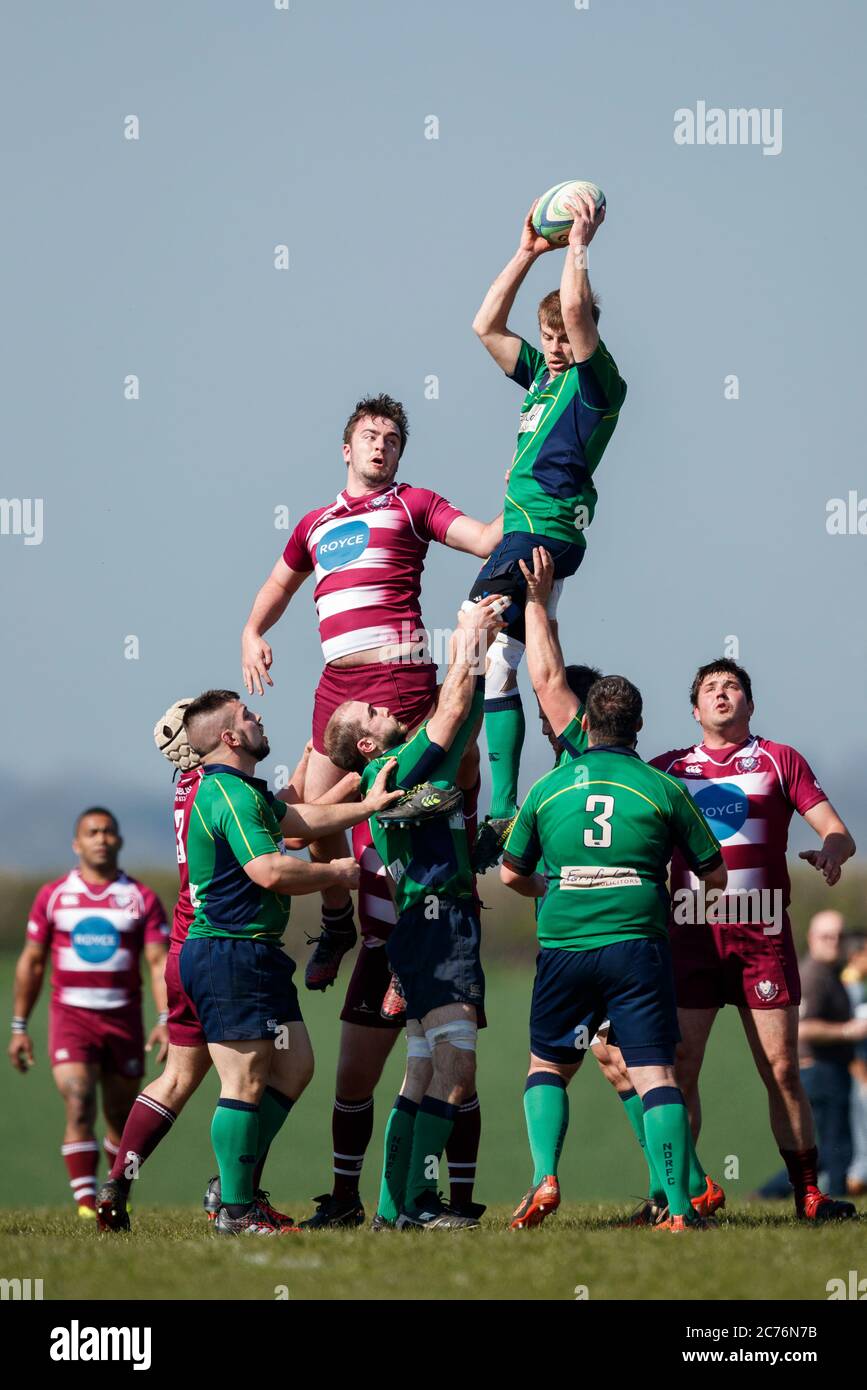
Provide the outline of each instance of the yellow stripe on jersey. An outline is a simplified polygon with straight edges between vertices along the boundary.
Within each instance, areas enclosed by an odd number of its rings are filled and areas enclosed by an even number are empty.
[[[215,775],[214,779],[225,799],[231,811],[251,858],[256,857],[250,845],[230,798],[219,778]]]
[[[561,795],[573,791],[580,791],[594,785],[604,785],[630,791],[645,801],[663,818],[663,814],[660,808],[648,796],[631,786],[606,779],[593,779],[586,782],[576,783],[554,793],[536,808],[537,816],[543,807]]]
[[[213,842],[214,837],[208,827],[197,805],[195,799],[192,804],[206,833]]]

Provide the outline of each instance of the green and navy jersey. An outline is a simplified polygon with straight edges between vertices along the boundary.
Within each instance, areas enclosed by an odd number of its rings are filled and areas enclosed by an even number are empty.
[[[380,825],[375,815],[369,821],[374,846],[382,860],[392,889],[398,917],[414,905],[432,896],[447,899],[471,899],[473,895],[473,872],[462,810],[449,817],[441,816],[417,825],[399,826],[393,823]],[[483,686],[480,680],[467,718],[461,726],[448,750],[432,742],[427,733],[427,721],[403,744],[390,750],[368,764],[362,776],[361,795],[365,796],[380,769],[388,759],[395,758],[398,763],[389,780],[390,785],[409,788],[426,781],[444,788],[455,783],[462,755],[483,710]]]
[[[517,364],[510,377],[527,391],[521,412],[517,444],[511,467],[504,508],[504,532],[529,532],[586,546],[583,530],[593,518],[597,496],[592,477],[614,430],[627,388],[601,339],[591,357],[551,378],[542,353],[522,339]]]
[[[503,862],[520,874],[531,875],[541,858],[548,889],[538,911],[538,938],[543,947],[588,951],[631,937],[666,936],[669,907],[666,870],[674,848],[678,849],[695,872],[705,872],[722,862],[720,846],[694,802],[678,781],[645,764],[631,748],[597,746],[540,779],[530,790],[506,843]]]
[[[559,768],[572,762],[586,752],[588,745],[587,735],[581,723],[584,712],[584,706],[579,702],[578,709],[561,734],[557,736],[562,748],[555,763],[555,768]]]
[[[264,779],[248,776],[225,764],[206,765],[192,807],[186,838],[190,896],[194,913],[188,937],[246,937],[281,941],[289,915],[291,901],[287,895],[263,889],[247,876],[243,866],[254,858],[284,851],[280,822],[287,807],[270,792]]]

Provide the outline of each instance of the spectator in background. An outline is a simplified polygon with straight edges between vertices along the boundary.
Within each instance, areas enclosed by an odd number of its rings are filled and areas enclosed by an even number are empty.
[[[852,1158],[852,1133],[850,1117],[851,1067],[855,1053],[855,1044],[867,1042],[867,1017],[855,1018],[846,985],[841,978],[845,919],[838,910],[824,910],[812,916],[807,933],[807,953],[799,962],[802,992],[799,1014],[799,1061],[801,1078],[812,1108],[816,1126],[822,1185],[831,1196],[843,1196],[847,1190],[847,1171]],[[760,1188],[756,1195],[762,1197],[788,1197],[789,1180],[784,1169]]]
[[[867,1195],[867,1040],[862,1039],[854,1044],[854,1059],[850,1067],[852,1079],[850,1117],[852,1135],[853,1153],[847,1177],[847,1189],[850,1195]],[[841,977],[849,995],[853,1016],[858,1021],[867,1020],[867,934],[861,932],[847,937],[848,960]]]
[[[802,993],[799,1021],[799,1057],[802,1077],[815,1117],[821,1166],[828,1172],[828,1194],[845,1195],[848,1168],[852,1158],[852,1134],[850,1121],[851,1065],[855,1055],[854,1044],[867,1038],[867,1019],[853,1019],[849,993],[841,978],[844,918],[837,910],[823,910],[811,919],[807,934],[808,955],[801,963]]]

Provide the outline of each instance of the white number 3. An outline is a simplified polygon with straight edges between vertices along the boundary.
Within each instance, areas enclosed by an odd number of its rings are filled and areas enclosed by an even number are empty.
[[[594,823],[599,826],[601,834],[597,837],[590,828],[584,831],[584,843],[585,847],[602,848],[610,846],[612,838],[612,830],[610,819],[614,809],[614,797],[609,795],[589,795],[586,800],[585,809],[588,813],[600,806],[599,814],[593,817]]]

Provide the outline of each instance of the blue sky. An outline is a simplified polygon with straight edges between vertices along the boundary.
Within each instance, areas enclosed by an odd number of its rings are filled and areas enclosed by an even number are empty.
[[[3,496],[43,499],[43,543],[0,534],[4,720],[3,863],[49,865],[66,857],[69,816],[81,802],[104,798],[122,809],[134,858],[170,854],[167,771],[150,741],[154,720],[175,696],[239,682],[238,636],[254,593],[286,539],[272,524],[281,503],[298,516],[342,487],[341,426],[359,395],[384,389],[406,402],[412,434],[400,475],[487,519],[499,509],[521,395],[492,366],[469,328],[485,289],[511,253],[531,198],[561,178],[592,178],[607,192],[608,218],[591,251],[591,278],[603,301],[602,333],[630,386],[626,408],[596,478],[601,497],[585,563],[559,610],[567,656],[630,675],[646,696],[645,756],[692,738],[687,688],[694,669],[734,634],[757,691],[756,731],[802,748],[855,830],[867,835],[863,782],[867,536],[827,534],[828,499],[867,494],[862,373],[864,187],[860,151],[864,10],[853,3],[685,3],[660,6],[593,0],[586,12],[557,0],[534,12],[516,0],[428,5],[323,3],[134,3],[19,7],[4,18],[0,125],[5,183]],[[306,736],[320,657],[309,588],[302,589],[274,636],[276,685],[261,704],[278,762],[292,763]],[[698,105],[781,110],[782,150],[769,158],[758,145],[676,145],[675,112]],[[432,549],[426,570],[423,609],[429,626],[448,626],[475,573],[472,559]],[[559,281],[559,252],[535,266],[516,305],[514,325],[532,337],[536,301]],[[549,750],[534,729],[525,748],[524,785],[549,766]],[[273,269],[273,247],[289,245],[290,270]],[[140,400],[123,399],[127,374],[140,377]],[[139,117],[140,140],[124,140],[124,117]],[[738,375],[739,400],[724,399],[726,375]],[[124,659],[126,636],[139,637],[139,660]],[[424,399],[428,375],[439,377],[439,399]],[[439,118],[439,139],[424,139],[427,116]]]

